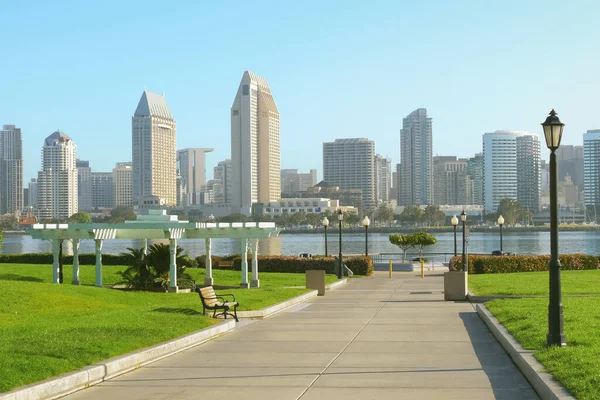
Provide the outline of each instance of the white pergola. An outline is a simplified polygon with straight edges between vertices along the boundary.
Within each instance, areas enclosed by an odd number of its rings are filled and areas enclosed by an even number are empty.
[[[165,210],[150,210],[150,215],[140,215],[137,220],[123,223],[113,224],[102,223],[98,224],[36,224],[27,232],[35,239],[51,240],[53,252],[52,283],[59,283],[59,246],[60,240],[70,240],[73,244],[73,284],[79,284],[79,245],[82,240],[95,240],[96,268],[96,286],[102,287],[102,245],[104,240],[117,239],[142,239],[144,253],[147,253],[147,239],[168,239],[170,244],[170,278],[169,291],[178,292],[177,281],[176,248],[178,239],[204,239],[206,248],[206,270],[205,285],[213,285],[211,250],[211,240],[217,238],[232,238],[241,239],[242,266],[240,287],[260,287],[258,275],[258,244],[260,239],[276,236],[281,232],[272,222],[220,223],[196,223],[184,221],[178,221],[176,216],[167,216]],[[252,280],[248,283],[248,265],[247,258],[249,247],[252,253]]]

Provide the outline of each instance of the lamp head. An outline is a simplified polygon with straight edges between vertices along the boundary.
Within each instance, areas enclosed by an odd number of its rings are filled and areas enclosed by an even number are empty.
[[[454,215],[451,220],[451,224],[454,226],[457,226],[459,221],[458,222],[458,218]]]
[[[461,212],[460,217],[462,222],[466,222],[467,218],[467,214],[463,208],[462,214]]]
[[[505,221],[503,217],[502,216],[501,214],[500,216],[499,216],[497,221],[500,226],[502,226],[503,225]]]
[[[341,209],[340,208],[337,212],[337,215],[338,221],[342,221],[343,219],[343,213]]]
[[[329,221],[327,217],[325,217],[322,222],[322,223],[324,227],[328,227],[329,223]]]
[[[368,227],[370,224],[370,218],[369,220],[368,216],[365,216],[362,222],[363,226]]]
[[[542,124],[547,147],[553,152],[560,146],[561,139],[563,131],[564,125],[559,119],[554,109],[552,109],[545,121]]]

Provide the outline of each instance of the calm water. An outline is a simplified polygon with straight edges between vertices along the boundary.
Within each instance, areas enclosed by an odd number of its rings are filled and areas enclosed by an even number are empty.
[[[295,255],[305,252],[316,254],[324,254],[324,235],[320,234],[286,234],[276,238],[262,239],[259,245],[259,254],[274,254]],[[521,254],[550,254],[549,232],[520,232],[503,233],[503,250]],[[559,250],[561,254],[580,253],[600,255],[600,232],[561,232],[559,236]],[[51,245],[48,241],[33,239],[27,235],[15,235],[5,234],[0,252],[5,254],[51,252]],[[473,232],[468,245],[469,253],[489,253],[500,248],[499,232]],[[389,243],[387,234],[375,233],[369,235],[369,253],[398,253],[402,251]],[[103,246],[103,254],[118,254],[125,251],[127,247],[141,247],[141,240],[105,240]],[[343,239],[343,252],[354,254],[364,253],[364,234],[344,234]],[[225,239],[213,239],[213,255],[222,255],[239,253],[239,240]],[[438,241],[436,245],[425,248],[426,252],[445,253],[453,253],[453,233],[440,233],[435,235]],[[183,239],[177,242],[194,257],[205,253],[204,240]],[[338,236],[329,234],[328,254],[338,254]],[[81,241],[80,253],[94,253],[94,242],[91,240]],[[72,254],[72,246],[69,241],[64,243],[65,254]],[[462,252],[462,237],[459,232],[457,236],[458,253]]]

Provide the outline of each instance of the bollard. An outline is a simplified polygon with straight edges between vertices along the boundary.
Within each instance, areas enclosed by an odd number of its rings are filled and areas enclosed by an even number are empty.
[[[421,257],[420,261],[421,271],[421,278],[424,278],[424,261]]]
[[[392,278],[392,264],[393,266],[392,260],[389,260],[389,278]]]

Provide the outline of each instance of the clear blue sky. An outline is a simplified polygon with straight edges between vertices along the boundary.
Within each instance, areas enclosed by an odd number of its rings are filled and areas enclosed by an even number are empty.
[[[426,107],[433,120],[434,154],[468,157],[481,150],[481,134],[498,129],[518,129],[538,132],[547,113],[553,106],[566,124],[563,144],[581,144],[584,130],[600,128],[600,3],[596,1],[297,1],[227,1],[18,1],[0,0],[2,31],[0,35],[0,124],[17,124],[23,131],[26,182],[38,173],[42,140],[59,127],[74,139],[80,159],[89,159],[94,171],[110,171],[116,162],[131,160],[131,118],[144,88],[164,94],[177,123],[177,147],[213,147],[216,151],[208,156],[207,171],[211,178],[213,165],[230,156],[230,108],[244,70],[248,69],[268,79],[281,115],[281,168],[318,169],[322,175],[322,142],[347,137],[366,137],[376,142],[376,151],[399,162],[399,132],[403,117],[418,107]]]

